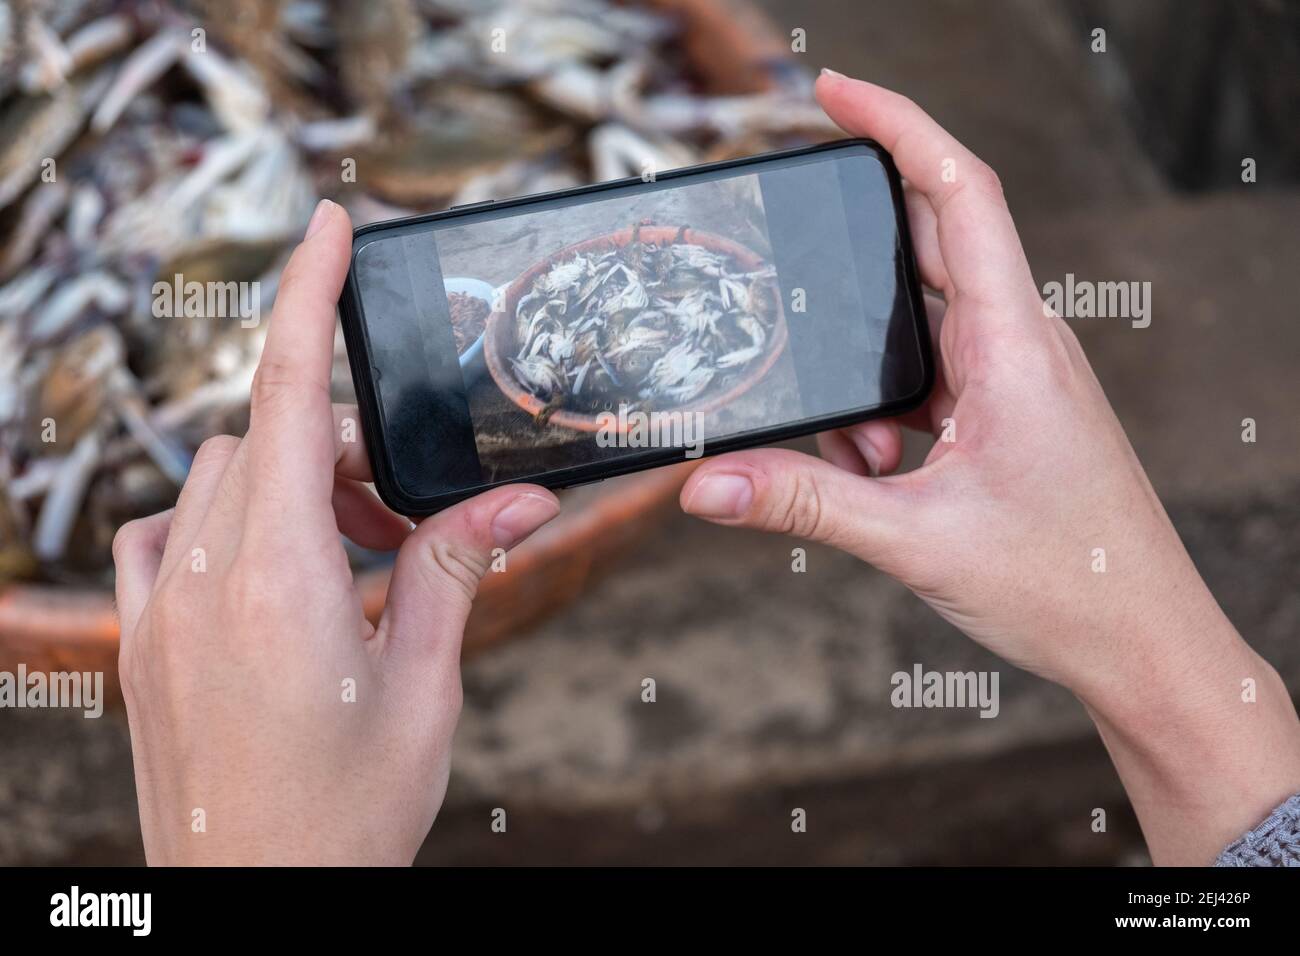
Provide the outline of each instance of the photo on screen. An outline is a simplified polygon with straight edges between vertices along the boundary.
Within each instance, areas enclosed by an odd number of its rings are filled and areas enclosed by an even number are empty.
[[[435,244],[461,355],[482,335],[482,361],[464,363],[471,421],[479,460],[489,481],[531,474],[542,461],[562,468],[669,442],[690,445],[801,416],[796,378],[785,348],[788,337],[757,177],[745,176],[438,230]]]

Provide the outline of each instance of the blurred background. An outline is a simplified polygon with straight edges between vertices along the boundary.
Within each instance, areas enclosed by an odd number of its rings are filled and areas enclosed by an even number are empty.
[[[1116,318],[1071,321],[1196,563],[1244,636],[1300,691],[1300,325],[1296,310],[1300,240],[1300,4],[1286,0],[653,0],[446,0],[142,2],[11,0],[0,10],[0,669],[103,670],[116,681],[109,542],[121,521],[169,506],[199,441],[245,427],[247,385],[266,329],[227,309],[158,316],[155,281],[252,282],[268,316],[278,270],[320,195],[345,203],[357,223],[637,173],[648,157],[659,169],[835,137],[810,101],[811,78],[825,65],[911,96],[999,172],[1037,280],[1150,281],[1153,321],[1143,330]],[[675,510],[682,472],[663,470],[569,493],[565,516],[486,582],[467,640],[466,697],[448,798],[419,863],[1143,864],[1147,858],[1127,801],[1082,708],[1065,692],[989,657],[892,582],[840,553],[808,545],[806,572],[791,572],[793,541],[708,526]],[[142,863],[125,717],[113,686],[109,711],[97,721],[70,710],[0,710],[0,864]],[[889,676],[919,663],[929,670],[999,670],[1002,709],[991,721],[970,710],[894,710]],[[354,548],[355,571],[370,609],[381,607],[387,559]],[[336,397],[351,394],[341,343]],[[493,809],[507,810],[507,833],[492,832]],[[791,832],[793,809],[806,810],[807,832]],[[1107,810],[1106,832],[1093,832],[1093,809]],[[644,679],[656,681],[656,702],[642,702]]]

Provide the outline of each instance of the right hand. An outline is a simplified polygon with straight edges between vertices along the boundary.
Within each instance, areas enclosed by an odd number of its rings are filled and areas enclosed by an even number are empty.
[[[922,281],[944,298],[928,297],[939,365],[935,389],[924,408],[900,419],[876,420],[819,436],[824,461],[788,450],[764,449],[722,456],[697,469],[680,496],[686,511],[723,523],[786,532],[838,546],[899,579],[961,630],[1009,661],[1068,686],[1085,688],[1096,670],[1090,663],[1114,635],[1128,630],[1144,594],[1194,591],[1200,582],[1070,328],[1059,318],[1046,315],[995,173],[910,101],[878,86],[824,74],[816,89],[826,112],[850,134],[873,137],[891,152],[905,180],[909,221]],[[892,476],[902,456],[902,423],[932,431],[937,440],[919,470]],[[1105,549],[1107,573],[1092,571],[1096,548]]]
[[[819,437],[824,460],[784,449],[758,449],[719,456],[698,467],[681,492],[684,510],[717,523],[790,533],[844,549],[898,579],[966,634],[1010,662],[1071,688],[1087,706],[1116,762],[1157,861],[1203,863],[1300,787],[1300,729],[1288,693],[1274,671],[1245,645],[1204,585],[1158,499],[1070,328],[1045,311],[995,173],[910,101],[881,87],[825,73],[817,83],[817,97],[831,118],[852,135],[872,137],[890,152],[906,181],[908,219],[922,282],[944,296],[931,302],[930,319],[939,354],[937,385],[924,408],[902,418],[870,421]],[[895,476],[903,452],[900,425],[924,428],[938,438],[920,469]],[[1245,678],[1258,682],[1258,707],[1240,696]]]

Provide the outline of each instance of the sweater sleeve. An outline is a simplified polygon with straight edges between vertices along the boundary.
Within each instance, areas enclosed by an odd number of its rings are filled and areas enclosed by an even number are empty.
[[[1217,859],[1215,865],[1229,867],[1271,866],[1300,867],[1300,794],[1296,794],[1276,808],[1267,819],[1226,848]]]

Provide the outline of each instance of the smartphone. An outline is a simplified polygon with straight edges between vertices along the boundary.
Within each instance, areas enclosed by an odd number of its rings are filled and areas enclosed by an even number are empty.
[[[376,487],[387,505],[405,515],[425,515],[500,484],[527,481],[558,489],[706,455],[768,443],[913,409],[925,399],[934,380],[931,347],[897,172],[889,155],[871,140],[847,140],[502,201],[493,201],[357,228],[340,313]]]

